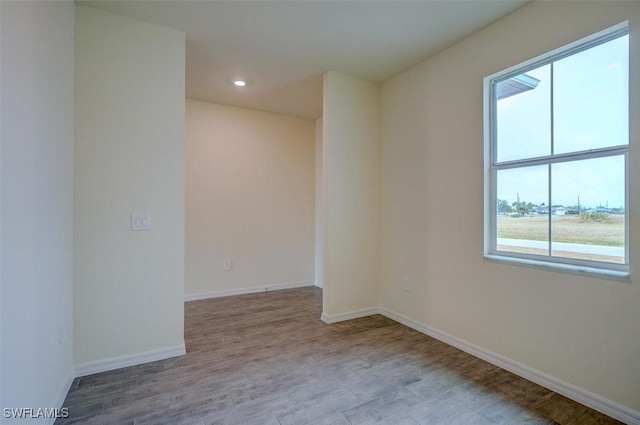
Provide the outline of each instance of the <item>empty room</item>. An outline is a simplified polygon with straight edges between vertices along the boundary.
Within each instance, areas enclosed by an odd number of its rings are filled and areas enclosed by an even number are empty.
[[[640,291],[638,287],[640,186],[640,3],[636,1],[128,1],[0,1],[0,399],[2,423],[85,424],[283,424],[640,424]]]

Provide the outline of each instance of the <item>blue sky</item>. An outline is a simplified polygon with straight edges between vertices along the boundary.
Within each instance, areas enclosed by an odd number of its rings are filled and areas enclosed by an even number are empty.
[[[601,45],[555,62],[553,66],[553,130],[551,116],[551,66],[547,65],[525,72],[541,81],[535,89],[497,101],[497,118],[498,162],[551,154],[552,131],[553,137],[554,153],[565,153],[628,144],[628,36],[624,36]],[[581,204],[587,207],[605,206],[624,207],[624,158],[620,156],[552,165],[552,204],[575,205],[579,195]],[[525,169],[500,171],[498,177],[498,198],[514,202],[518,194],[521,200],[536,203],[548,203],[548,166],[538,166]]]

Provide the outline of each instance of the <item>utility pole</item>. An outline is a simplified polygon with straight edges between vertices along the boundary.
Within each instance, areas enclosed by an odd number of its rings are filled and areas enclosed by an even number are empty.
[[[580,197],[578,194],[578,215],[581,215],[580,198]]]

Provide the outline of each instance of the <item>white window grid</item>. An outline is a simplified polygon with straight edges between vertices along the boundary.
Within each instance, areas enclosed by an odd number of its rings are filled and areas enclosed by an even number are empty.
[[[485,256],[527,260],[553,265],[577,266],[588,271],[602,269],[628,273],[629,245],[629,144],[558,154],[554,154],[553,109],[553,63],[560,60],[626,35],[628,34],[628,22],[625,22],[564,47],[501,72],[485,78],[485,103],[489,105],[487,118],[485,114],[485,127],[488,121],[490,131],[485,134],[485,141],[488,145],[488,155],[485,151],[485,166],[488,162],[489,186],[485,180],[485,210],[489,215],[489,230],[485,229]],[[552,211],[548,215],[548,255],[502,251],[497,249],[497,173],[501,170],[521,168],[533,166],[546,165],[548,174],[548,193],[551,194],[552,176],[552,164],[586,160],[624,155],[625,173],[625,263],[617,263],[552,256]],[[521,159],[497,162],[497,120],[495,88],[497,83],[551,63],[551,94],[550,98],[551,118],[551,153],[547,155]],[[485,227],[487,221],[485,216]]]

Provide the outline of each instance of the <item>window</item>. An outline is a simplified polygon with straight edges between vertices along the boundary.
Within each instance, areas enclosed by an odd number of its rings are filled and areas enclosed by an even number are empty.
[[[489,258],[615,275],[626,275],[628,271],[628,177],[629,112],[628,107],[628,31],[626,25],[617,27],[485,79],[486,113],[485,118],[486,152],[485,255]]]

